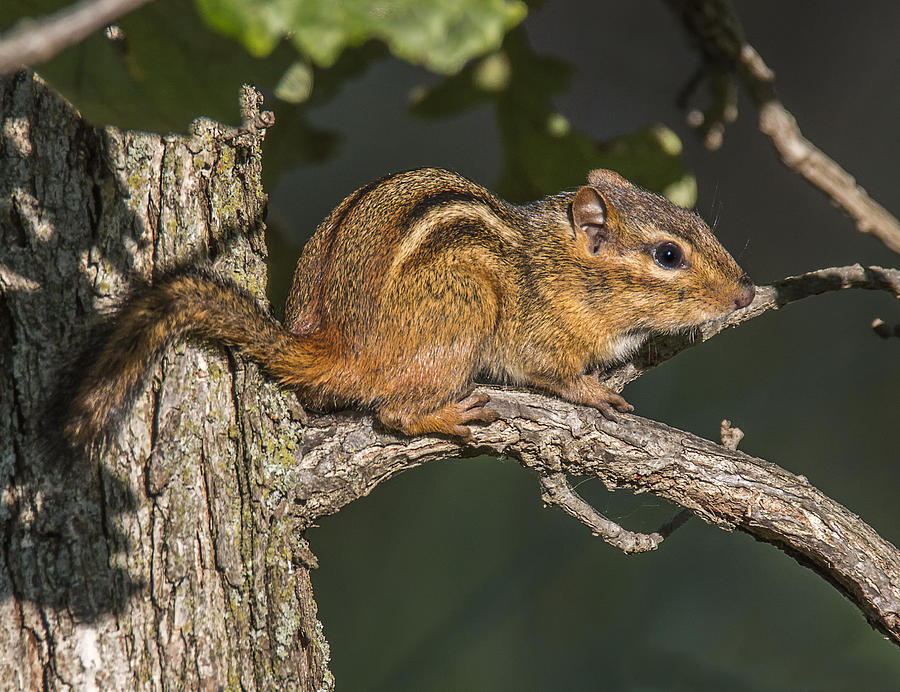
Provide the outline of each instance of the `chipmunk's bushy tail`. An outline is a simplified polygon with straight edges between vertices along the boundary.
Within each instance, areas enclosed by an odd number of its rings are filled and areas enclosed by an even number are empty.
[[[184,273],[169,277],[137,293],[117,316],[110,332],[82,377],[70,406],[64,433],[72,445],[84,447],[109,435],[113,426],[131,403],[152,364],[167,345],[178,338],[193,337],[233,347],[244,356],[256,362],[269,374],[282,384],[295,388],[314,384],[317,379],[316,363],[321,361],[317,339],[292,334],[279,323],[252,297],[235,285],[203,273]]]

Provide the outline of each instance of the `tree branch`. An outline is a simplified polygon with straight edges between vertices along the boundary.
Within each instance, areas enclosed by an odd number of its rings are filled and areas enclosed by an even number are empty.
[[[850,174],[803,136],[795,118],[777,97],[773,72],[754,48],[746,42],[739,20],[724,0],[666,0],[668,4],[679,17],[694,40],[703,59],[710,86],[711,103],[703,113],[695,111],[689,116],[689,123],[698,127],[708,148],[716,150],[721,144],[725,123],[732,121],[737,117],[736,99],[732,76],[736,74],[750,94],[759,111],[759,129],[771,139],[784,164],[823,192],[853,219],[859,231],[873,234],[895,252],[900,252],[900,221],[869,196]]]
[[[617,540],[615,524],[607,524],[587,503],[581,504],[568,496],[564,475],[592,476],[600,479],[609,490],[625,489],[636,493],[651,492],[728,531],[737,530],[776,546],[829,581],[861,610],[871,625],[900,645],[900,552],[854,514],[810,485],[804,477],[796,476],[774,464],[716,444],[658,422],[623,413],[617,423],[607,421],[594,410],[527,392],[482,386],[502,419],[486,427],[473,428],[474,438],[470,444],[435,438],[402,439],[373,428],[372,418],[355,414],[312,417],[302,432],[303,460],[280,481],[293,489],[298,529],[358,498],[398,472],[436,459],[482,455],[514,457],[541,477],[547,498],[601,534],[607,533],[625,549],[650,549],[672,530],[668,527],[659,531],[659,538],[636,537],[623,529]]]
[[[24,20],[14,29],[0,37],[0,75],[8,74],[25,65],[32,66],[48,60],[64,49],[82,40],[92,33],[151,0],[82,0],[40,20]]]
[[[756,296],[749,307],[736,311],[723,319],[704,324],[693,332],[657,337],[648,342],[632,360],[609,370],[600,377],[603,383],[616,391],[621,391],[625,385],[641,376],[646,371],[662,363],[688,348],[708,340],[725,329],[732,328],[772,310],[777,310],[786,305],[808,297],[828,292],[849,289],[882,290],[900,298],[900,269],[855,264],[846,266],[826,268],[783,279],[770,284],[757,287]]]

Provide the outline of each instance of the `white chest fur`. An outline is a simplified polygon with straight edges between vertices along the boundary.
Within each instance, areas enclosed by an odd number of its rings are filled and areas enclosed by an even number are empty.
[[[630,356],[647,340],[650,332],[644,331],[638,331],[626,334],[611,341],[608,347],[609,351],[608,362],[614,362],[626,360]]]

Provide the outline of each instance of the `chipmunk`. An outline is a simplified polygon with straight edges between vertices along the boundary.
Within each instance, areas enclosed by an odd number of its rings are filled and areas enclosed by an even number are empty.
[[[67,429],[70,440],[84,444],[101,435],[138,390],[152,361],[174,338],[193,337],[230,346],[311,406],[326,409],[350,406],[371,410],[384,427],[409,435],[438,433],[470,439],[469,423],[496,421],[485,394],[471,394],[476,378],[535,387],[575,403],[596,407],[606,418],[633,407],[587,372],[626,358],[653,333],[668,333],[692,327],[750,305],[756,288],[699,217],[605,169],[589,172],[588,185],[522,206],[510,204],[456,173],[438,169],[418,169],[381,178],[352,193],[321,223],[300,256],[286,304],[285,324],[278,323],[256,300],[231,283],[197,272],[176,273],[137,295],[123,309],[112,332],[75,396]]]

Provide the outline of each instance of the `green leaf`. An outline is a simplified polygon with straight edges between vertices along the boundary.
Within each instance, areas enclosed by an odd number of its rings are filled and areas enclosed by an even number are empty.
[[[265,61],[252,57],[231,40],[207,29],[193,5],[182,0],[157,0],[119,20],[127,41],[116,45],[99,31],[39,66],[40,75],[77,107],[87,120],[97,125],[111,124],[124,129],[137,129],[161,132],[186,132],[192,120],[201,114],[224,123],[239,124],[238,93],[242,83],[251,82],[268,91],[277,84],[297,96],[302,94],[301,74],[289,66],[298,58],[290,45],[279,46]],[[303,163],[320,162],[334,156],[340,144],[340,135],[310,122],[306,108],[272,100],[265,105],[276,112],[276,126],[267,137],[265,178],[273,182],[284,171]],[[356,78],[374,61],[384,59],[384,49],[374,45],[345,53],[332,69],[315,74],[315,92],[308,101],[328,102],[349,80]],[[69,0],[0,0],[0,27],[7,28],[24,17],[40,17],[69,4]]]
[[[299,51],[320,66],[331,66],[345,48],[360,45],[372,39],[383,41],[397,57],[412,63],[421,64],[436,72],[450,74],[457,72],[472,58],[498,49],[506,32],[524,19],[528,7],[520,0],[345,0],[196,0],[200,12],[209,25],[220,32],[239,39],[253,55],[264,55],[271,51],[283,37],[289,37]]]
[[[256,57],[264,57],[272,51],[287,31],[288,27],[284,19],[285,13],[283,5],[292,3],[264,0],[259,1],[227,0],[196,0],[196,4],[201,16],[209,26],[219,33],[239,39],[250,53]]]
[[[312,68],[305,61],[297,61],[290,66],[281,77],[275,88],[275,95],[286,102],[296,104],[305,102],[311,96],[314,80]]]

